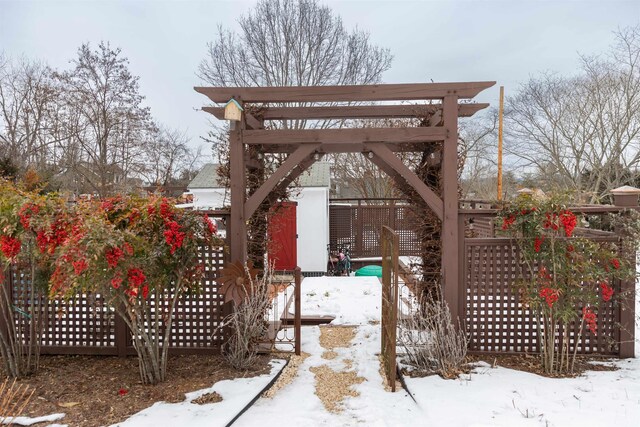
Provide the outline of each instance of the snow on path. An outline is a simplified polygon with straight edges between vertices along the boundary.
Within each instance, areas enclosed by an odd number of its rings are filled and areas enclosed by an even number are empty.
[[[339,356],[332,360],[323,359],[321,355],[325,350],[319,344],[320,330],[318,326],[302,327],[302,351],[311,354],[299,367],[298,375],[293,382],[282,389],[271,399],[261,399],[236,422],[233,426],[245,427],[259,425],[263,427],[288,425],[297,426],[351,426],[355,425],[376,426],[393,426],[422,425],[424,414],[404,390],[393,393],[384,391],[378,358],[380,350],[380,319],[381,287],[377,278],[365,277],[307,278],[303,281],[302,292],[303,297],[302,308],[304,314],[324,314],[337,316],[332,324],[357,326],[356,335],[350,347],[333,349]],[[347,358],[353,361],[352,370],[366,381],[359,383],[352,388],[361,394],[357,397],[349,397],[344,400],[344,412],[337,414],[328,412],[315,394],[315,378],[310,368],[326,365],[336,371],[348,370],[344,363]]]

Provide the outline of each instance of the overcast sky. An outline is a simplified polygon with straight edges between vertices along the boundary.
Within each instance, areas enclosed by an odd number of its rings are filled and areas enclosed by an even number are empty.
[[[554,71],[564,74],[573,74],[579,62],[578,54],[602,54],[612,42],[614,29],[640,23],[640,0],[562,1],[558,0],[460,1],[403,1],[325,0],[350,28],[357,26],[369,32],[374,43],[390,49],[394,56],[392,67],[384,76],[385,83],[398,83],[494,80],[499,83],[478,100],[497,105],[499,85],[504,85],[507,95],[514,92],[520,83],[543,71]],[[196,68],[205,55],[207,42],[213,40],[217,24],[237,29],[237,18],[251,9],[256,1],[146,1],[136,0],[104,1],[0,1],[0,50],[13,57],[22,55],[44,61],[53,67],[66,68],[82,42],[96,44],[103,39],[120,48],[129,59],[132,72],[140,77],[141,90],[157,122],[189,132],[193,145],[201,144],[199,137],[206,134],[208,127],[208,114],[196,110],[206,103],[206,98],[194,92],[192,88],[201,83],[195,75]]]

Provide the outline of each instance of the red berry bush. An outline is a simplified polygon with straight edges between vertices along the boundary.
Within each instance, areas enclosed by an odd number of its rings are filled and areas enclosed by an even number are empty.
[[[598,334],[597,313],[602,303],[611,301],[616,295],[611,284],[614,280],[629,278],[635,276],[635,265],[630,265],[624,260],[619,258],[620,246],[614,242],[598,242],[576,235],[576,228],[589,225],[557,198],[538,200],[525,195],[503,207],[498,219],[498,225],[502,233],[514,239],[518,246],[522,264],[527,270],[526,278],[515,283],[523,306],[533,311],[538,322],[538,338],[544,371],[550,374],[572,371],[580,338],[585,328],[593,335]],[[580,337],[574,337],[574,348],[570,349],[569,324],[580,322]]]

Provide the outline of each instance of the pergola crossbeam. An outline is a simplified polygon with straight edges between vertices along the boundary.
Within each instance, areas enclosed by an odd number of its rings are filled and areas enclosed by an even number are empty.
[[[383,144],[379,143],[367,143],[364,147],[371,151],[374,156],[371,160],[380,167],[383,163],[381,169],[390,175],[397,175],[407,182],[422,198],[434,212],[441,221],[443,218],[443,200],[436,194],[410,169],[387,147]],[[388,167],[383,166],[386,164]]]
[[[196,91],[207,96],[212,101],[218,103],[226,103],[232,98],[240,98],[246,103],[325,102],[350,102],[383,101],[426,100],[441,99],[447,96],[454,95],[461,99],[471,99],[483,90],[493,86],[496,82],[458,82],[456,83],[427,83],[405,84],[354,85],[322,86],[264,87],[194,87]]]
[[[265,107],[260,116],[264,121],[279,120],[318,120],[361,119],[402,118],[426,118],[442,109],[442,104],[414,104],[412,105],[382,105],[360,106],[320,106],[298,107]],[[459,104],[458,109],[458,117],[471,117],[477,112],[488,107],[488,103],[474,103],[472,104]],[[220,120],[224,120],[224,107],[203,107],[203,111],[210,113]],[[256,129],[251,124],[247,119],[247,124]]]
[[[285,177],[304,160],[310,156],[318,147],[310,144],[301,146],[288,156],[286,160],[282,163],[276,171],[272,173],[266,181],[246,200],[244,210],[244,218],[249,219],[257,209],[262,202],[278,184]]]
[[[290,130],[243,130],[243,143],[248,144],[258,144],[265,145],[274,144],[283,145],[287,144],[346,143],[384,142],[399,143],[434,142],[445,140],[446,130],[441,127],[421,127],[417,128],[371,128],[349,129],[312,129]]]

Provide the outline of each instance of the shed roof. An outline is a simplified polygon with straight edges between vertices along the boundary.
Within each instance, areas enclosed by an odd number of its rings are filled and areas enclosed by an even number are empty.
[[[330,162],[317,162],[300,175],[298,182],[300,187],[330,187]],[[218,177],[217,172],[220,165],[208,163],[204,165],[202,169],[190,183],[187,188],[192,189],[219,188],[224,188],[218,181]]]

